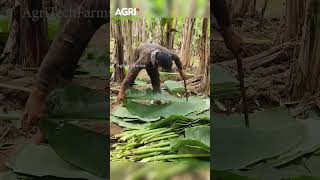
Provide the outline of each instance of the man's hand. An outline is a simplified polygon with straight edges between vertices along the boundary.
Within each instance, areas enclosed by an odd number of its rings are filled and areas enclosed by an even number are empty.
[[[120,90],[117,97],[117,103],[122,103],[125,97],[125,93],[124,90],[120,89]]]
[[[241,47],[242,39],[238,33],[236,32],[231,28],[225,28],[227,29],[223,29],[222,34],[226,45],[228,49],[232,51],[233,54],[239,54],[241,51]]]
[[[182,79],[185,80],[186,80],[186,76],[183,71],[184,70],[179,70],[179,73]]]
[[[22,126],[23,130],[27,132],[31,130],[33,126],[37,125],[39,121],[44,115],[46,111],[46,104],[47,94],[36,88],[34,89],[33,89],[27,101],[24,114],[22,118]]]

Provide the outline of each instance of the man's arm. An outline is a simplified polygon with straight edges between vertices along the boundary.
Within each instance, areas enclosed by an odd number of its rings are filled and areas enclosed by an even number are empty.
[[[213,9],[213,13],[216,18],[218,23],[222,30],[226,28],[231,27],[231,19],[227,2],[225,1],[227,0],[213,0],[212,5]]]
[[[232,26],[230,13],[226,0],[213,0],[213,13],[216,18],[218,23],[220,27],[220,32],[222,35],[224,39],[226,45],[228,49],[230,49],[234,54],[238,54],[241,50],[241,44],[242,40],[239,34],[234,31]]]
[[[97,18],[88,18],[83,16],[77,17],[71,17],[65,20],[65,22],[61,30],[55,39],[48,52],[44,59],[37,76],[36,87],[46,94],[50,93],[53,89],[57,87],[59,83],[63,80],[70,80],[80,58],[91,38],[98,28],[107,22],[107,17],[99,17],[97,13]],[[86,0],[79,6],[79,12],[89,12],[87,11],[96,12],[107,12],[107,5],[106,1],[96,0]],[[76,8],[75,11],[78,11]]]
[[[175,54],[173,53],[171,53],[171,56],[175,63],[178,69],[178,71],[183,80],[187,79],[186,78],[185,75],[183,71],[182,64],[179,57]]]
[[[45,114],[47,97],[51,91],[55,88],[64,80],[70,80],[78,62],[81,56],[92,36],[100,26],[108,21],[107,12],[108,5],[107,1],[95,0],[84,0],[82,4],[77,8],[75,8],[75,11],[84,13],[89,11],[95,13],[95,17],[85,17],[83,13],[77,17],[68,17],[65,22],[61,30],[58,34],[46,55],[38,73],[35,86],[30,95],[27,101],[24,114],[22,120],[23,129],[27,131],[30,130],[33,125],[37,125],[38,121]],[[105,16],[101,16],[102,12]]]
[[[139,73],[144,67],[142,66],[145,64],[141,64],[141,59],[143,58],[139,58],[135,64],[130,68],[128,73],[123,81],[118,94],[117,100],[118,102],[122,102],[125,97],[126,89],[133,85],[135,80]]]

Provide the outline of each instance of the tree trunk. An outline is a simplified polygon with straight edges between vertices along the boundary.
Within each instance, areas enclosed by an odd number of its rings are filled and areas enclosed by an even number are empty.
[[[14,7],[12,8],[11,19],[11,30],[8,39],[6,43],[5,48],[0,59],[0,64],[2,63],[6,63],[17,64],[19,59],[19,47],[20,41],[19,43],[20,33],[19,35],[20,29],[19,25],[20,23],[20,4],[16,2],[14,2]]]
[[[47,26],[48,28],[47,20],[46,16],[41,17],[34,19],[28,15],[32,15],[32,12],[36,11],[40,12],[44,12],[44,6],[43,1],[36,1],[22,0],[21,2],[20,15],[21,19],[20,24],[20,49],[19,54],[20,56],[18,64],[22,64],[23,67],[39,67],[48,49],[48,31]]]
[[[206,94],[210,94],[210,57],[209,54],[205,60],[205,64],[203,76],[200,87],[202,89],[200,90],[206,93]],[[207,50],[207,54],[211,53],[210,52],[208,47]]]
[[[142,42],[147,42],[148,38],[148,34],[146,30],[147,30],[146,21],[146,20],[144,17],[142,20],[142,27],[141,36]]]
[[[318,33],[320,30],[320,14],[319,16],[320,8],[320,3],[315,0],[306,0],[306,6],[304,20],[304,24],[302,30],[302,38],[298,58],[294,60],[293,67],[292,65],[289,86],[289,98],[294,101],[299,100],[305,96],[311,96],[315,94],[320,92],[320,60],[319,62],[320,54],[320,34]]]
[[[121,22],[118,20],[117,19],[114,26],[115,32],[115,46],[114,51],[116,51],[112,54],[114,54],[113,60],[114,59],[116,63],[114,65],[113,79],[112,79],[113,81],[121,83],[124,79],[125,78],[124,67],[124,60],[123,43],[123,39],[121,26]]]
[[[184,67],[186,67],[190,66],[190,64],[192,53],[191,54],[192,39],[194,28],[195,22],[195,18],[187,18],[185,21],[183,32],[182,46],[181,49],[181,57],[183,64]]]
[[[198,49],[199,53],[199,61],[200,61],[198,70],[197,74],[200,76],[203,76],[206,71],[206,61],[208,57],[209,54],[208,53],[208,18],[203,18],[202,27],[202,35],[200,37],[199,45]]]
[[[232,0],[232,17],[234,18],[246,16],[249,17],[254,17],[256,14],[256,0]]]
[[[172,18],[168,18],[167,20],[166,27],[166,40],[165,47],[171,50],[173,49],[174,39],[175,34],[176,30],[175,27],[176,29],[177,20]]]
[[[279,44],[294,40],[296,40],[301,34],[304,18],[305,4],[306,0],[286,0],[285,11],[285,15],[283,16],[281,21],[282,23],[279,28],[280,28],[278,32],[279,34],[280,32],[279,38],[280,38],[277,44]]]
[[[125,42],[124,40],[125,48],[125,59],[128,64],[130,64],[134,63],[133,60],[133,34],[132,30],[133,28],[133,24],[132,20],[127,20],[123,22],[124,28],[124,34]]]
[[[13,2],[15,3],[12,12],[11,23],[12,25],[10,34],[6,44],[6,46],[0,60],[2,62],[21,65],[24,67],[39,67],[48,49],[48,38],[47,21],[46,16],[40,17],[32,20],[32,12],[36,11],[40,12],[44,12],[45,7],[43,1],[32,1],[22,0],[19,4],[18,1]]]

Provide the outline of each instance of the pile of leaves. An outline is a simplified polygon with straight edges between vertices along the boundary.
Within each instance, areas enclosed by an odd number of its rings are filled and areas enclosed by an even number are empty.
[[[250,128],[245,128],[244,116],[237,114],[227,115],[219,111],[213,112],[214,122],[212,128],[213,133],[211,137],[213,138],[214,146],[211,151],[213,160],[214,172],[212,178],[222,180],[232,179],[247,180],[251,179],[256,180],[263,180],[302,179],[312,179],[316,176],[319,176],[320,158],[320,134],[318,130],[320,128],[319,113],[312,112],[313,116],[308,119],[303,120],[293,119],[285,106],[281,106],[276,108],[257,112],[249,114],[250,124]],[[220,81],[213,81],[214,84],[210,92],[221,93],[216,95],[212,94],[216,99],[221,99],[229,92],[230,88],[225,85],[230,83],[230,72],[226,75],[220,74],[216,74],[216,79],[220,79]],[[213,105],[222,109],[218,102]]]
[[[196,158],[200,159],[209,160],[210,154],[210,129],[209,110],[210,106],[209,99],[205,99],[198,97],[190,97],[187,102],[186,99],[167,94],[165,92],[159,93],[155,93],[150,90],[142,91],[132,90],[129,91],[123,106],[111,113],[111,121],[125,128],[125,131],[113,137],[118,142],[113,145],[111,153],[111,160],[116,161],[138,161],[147,162],[162,161],[193,160]],[[150,103],[150,101],[157,101],[162,103]]]

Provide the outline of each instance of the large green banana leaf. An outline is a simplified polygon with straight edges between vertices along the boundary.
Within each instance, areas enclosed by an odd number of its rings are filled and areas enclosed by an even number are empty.
[[[229,117],[220,116],[216,116],[214,123],[212,137],[214,145],[212,151],[213,167],[218,170],[237,169],[241,169],[265,159],[273,158],[287,152],[293,148],[295,148],[301,143],[302,143],[306,134],[306,128],[300,123],[292,118],[284,111],[280,108],[268,113],[257,113],[250,116],[251,128],[244,128],[244,119],[240,116],[233,116]]]
[[[87,129],[82,128],[70,122],[65,122],[64,120],[52,119],[43,119],[41,122],[41,129],[47,139],[49,143],[55,151],[61,158],[75,166],[88,171],[99,176],[105,177],[107,176],[108,154],[107,150],[108,148],[108,140],[107,136],[98,133]]]
[[[95,180],[101,180],[105,178],[100,178],[92,174],[81,169],[75,167],[66,162],[58,156],[55,152],[50,146],[44,145],[40,145],[28,144],[12,158],[9,161],[8,165],[15,173],[19,173],[36,177],[42,177],[45,179],[49,179],[48,176],[60,178],[65,178]],[[4,179],[7,180],[15,180],[14,178],[19,176],[14,174],[10,173],[6,175],[12,179]],[[29,179],[34,179],[33,177]],[[32,164],[29,163],[32,162]]]
[[[148,105],[128,100],[124,103],[128,111],[132,114],[139,117],[144,118],[151,118],[151,119],[155,118],[164,117],[165,118],[170,116],[171,115],[185,115],[189,114],[193,112],[202,112],[209,109],[210,107],[210,103],[209,99],[203,99],[199,97],[190,97],[188,102],[175,102],[157,105],[153,104],[154,105]]]

